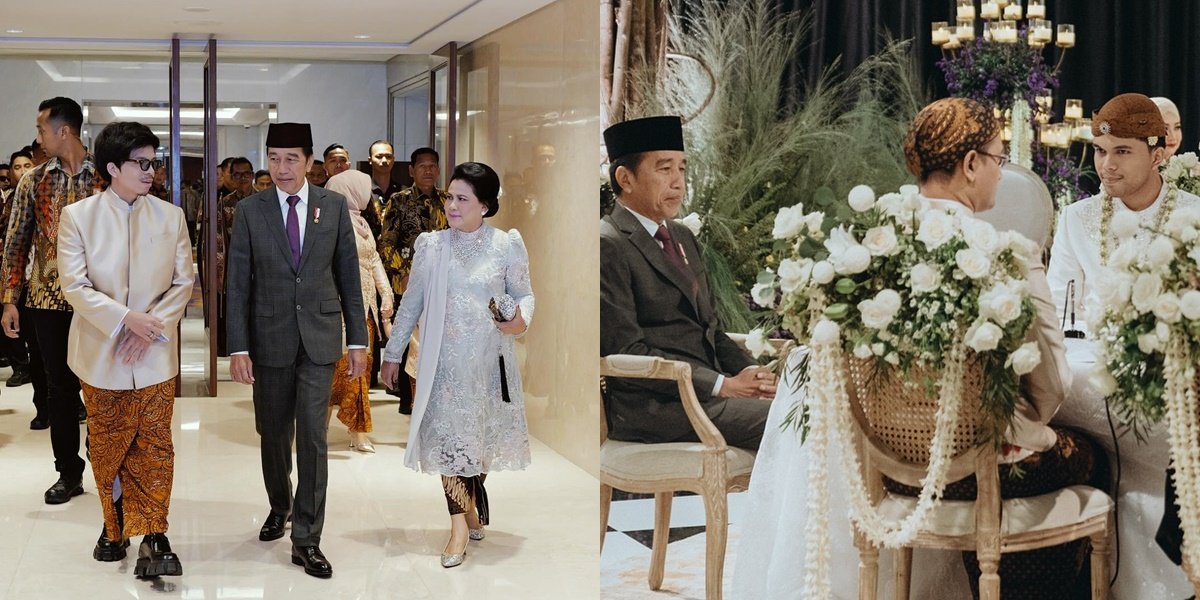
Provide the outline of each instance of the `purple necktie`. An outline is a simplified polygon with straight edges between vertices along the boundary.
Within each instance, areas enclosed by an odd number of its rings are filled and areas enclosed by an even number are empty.
[[[295,269],[299,269],[301,252],[301,244],[300,237],[299,220],[296,207],[300,200],[298,196],[288,196],[289,211],[287,219],[286,228]]]
[[[660,225],[658,229],[653,237],[663,244],[663,250],[668,260],[679,272],[683,276],[690,286],[692,295],[698,294],[699,286],[698,280],[688,264],[686,259],[682,254],[680,249],[674,241],[665,225]]]

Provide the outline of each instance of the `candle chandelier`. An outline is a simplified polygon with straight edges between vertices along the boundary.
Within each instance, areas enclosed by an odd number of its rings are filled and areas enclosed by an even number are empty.
[[[1023,167],[1044,170],[1043,177],[1061,202],[1072,202],[1074,194],[1052,180],[1052,164],[1069,160],[1069,148],[1076,142],[1083,144],[1079,164],[1073,175],[1078,188],[1078,175],[1084,164],[1087,148],[1092,138],[1092,121],[1084,118],[1084,102],[1070,97],[1064,104],[1062,122],[1051,122],[1057,74],[1068,49],[1075,47],[1075,24],[1053,24],[1046,17],[1046,0],[956,0],[953,24],[944,19],[931,25],[931,42],[942,49],[943,60],[938,64],[947,75],[947,85],[952,93],[991,102],[998,117],[1004,119],[1003,138],[1009,147],[1009,160]],[[1043,49],[1051,44],[1058,50],[1053,70],[1045,71]],[[1025,81],[1025,73],[1038,80],[1037,89]],[[1032,162],[1037,149],[1044,150],[1037,167]],[[1015,44],[1026,44],[1024,50]]]

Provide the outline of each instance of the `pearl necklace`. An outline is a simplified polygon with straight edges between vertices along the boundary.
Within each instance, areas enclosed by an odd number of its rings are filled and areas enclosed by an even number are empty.
[[[1114,204],[1110,195],[1105,191],[1101,195],[1100,247],[1100,258],[1102,266],[1107,266],[1109,253],[1109,230],[1114,210]],[[1164,203],[1159,213],[1155,231],[1161,231],[1175,206],[1178,189],[1174,184],[1170,182]]]
[[[483,248],[488,238],[485,234],[486,226],[482,224],[477,230],[467,233],[462,232],[456,229],[451,229],[451,247],[455,258],[464,263],[475,257]]]

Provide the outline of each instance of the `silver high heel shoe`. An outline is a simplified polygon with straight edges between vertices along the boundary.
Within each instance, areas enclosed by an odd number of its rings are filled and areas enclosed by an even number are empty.
[[[466,549],[461,553],[455,553],[453,554],[441,553],[441,565],[445,568],[452,568],[461,565],[465,561]]]
[[[475,541],[480,541],[485,539],[485,532],[482,527],[477,529],[469,528],[469,539]]]
[[[350,447],[355,450],[362,453],[375,453],[375,449],[367,433],[363,432],[351,432],[350,435],[351,440]]]

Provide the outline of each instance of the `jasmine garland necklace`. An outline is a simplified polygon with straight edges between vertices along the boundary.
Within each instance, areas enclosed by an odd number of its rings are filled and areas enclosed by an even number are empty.
[[[1100,261],[1102,266],[1107,266],[1109,253],[1109,231],[1114,209],[1114,204],[1110,195],[1105,191],[1101,195],[1100,250]],[[1168,191],[1162,207],[1159,213],[1155,231],[1161,231],[1175,206],[1178,189],[1172,182],[1168,187]]]

